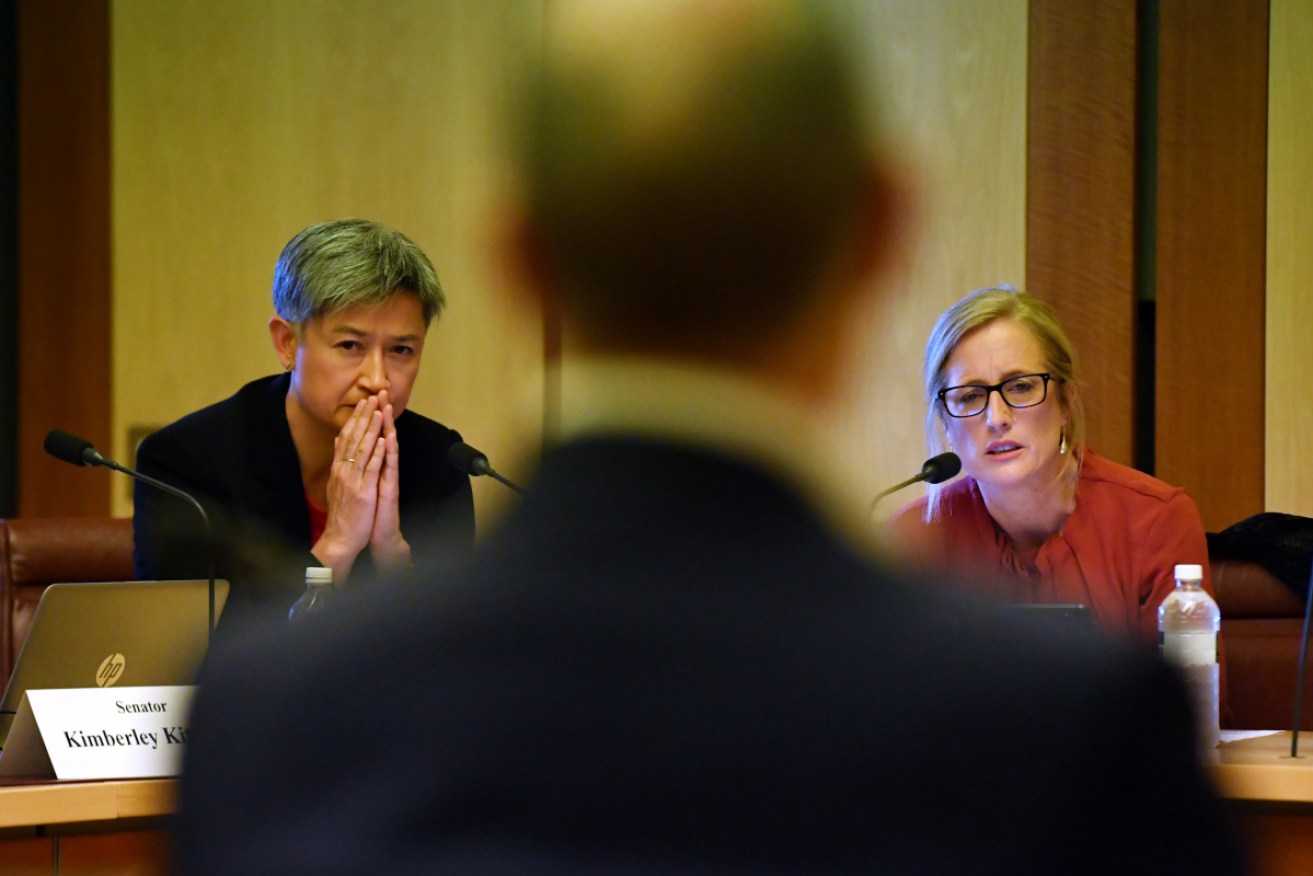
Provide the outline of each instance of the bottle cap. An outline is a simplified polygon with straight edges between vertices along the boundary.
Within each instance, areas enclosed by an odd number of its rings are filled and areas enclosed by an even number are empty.
[[[331,568],[323,567],[307,567],[305,574],[306,584],[333,584],[333,572]]]
[[[1179,564],[1175,566],[1174,575],[1175,579],[1179,580],[1202,581],[1202,566],[1198,564]]]

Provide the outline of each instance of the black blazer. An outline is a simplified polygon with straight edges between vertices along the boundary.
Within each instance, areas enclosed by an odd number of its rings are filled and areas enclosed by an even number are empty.
[[[1193,750],[1187,699],[1173,673],[1153,657],[1092,637],[1066,641],[1034,619],[1010,616],[940,583],[905,578],[870,565],[831,536],[798,497],[765,472],[727,457],[634,439],[597,439],[553,450],[518,508],[436,587],[406,589],[403,603],[380,604],[369,594],[320,626],[219,645],[199,687],[182,783],[179,859],[185,873],[663,873],[1137,874],[1242,872],[1233,837]]]
[[[310,553],[310,524],[300,465],[284,410],[289,378],[284,374],[252,381],[228,399],[191,414],[151,435],[141,444],[136,461],[140,471],[193,494],[206,509],[216,529],[216,574],[231,581],[230,597],[219,626],[226,627],[238,618],[271,614],[285,620],[287,610],[304,588],[304,568],[320,564]],[[474,535],[473,501],[468,477],[447,464],[447,449],[461,438],[458,433],[408,410],[395,420],[400,450],[399,476],[401,525],[417,565],[433,562],[456,545],[469,545]],[[203,578],[207,575],[203,530],[197,512],[181,500],[138,482],[134,490],[135,576],[144,579]],[[352,583],[372,579],[367,550],[352,569]]]

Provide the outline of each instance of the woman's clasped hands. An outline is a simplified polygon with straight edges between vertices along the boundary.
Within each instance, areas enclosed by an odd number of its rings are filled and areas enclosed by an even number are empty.
[[[378,393],[360,401],[335,439],[333,456],[327,488],[327,520],[323,534],[313,551],[319,559],[334,568],[336,581],[344,581],[357,556],[367,547],[379,568],[397,568],[410,564],[411,548],[401,533],[399,509],[399,449],[392,405],[385,389]]]

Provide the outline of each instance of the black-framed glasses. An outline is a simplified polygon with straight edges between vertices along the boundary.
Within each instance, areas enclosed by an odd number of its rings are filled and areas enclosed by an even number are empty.
[[[973,384],[950,387],[941,390],[936,394],[949,415],[956,418],[966,418],[981,414],[987,407],[990,394],[996,391],[1008,406],[1015,409],[1033,407],[1046,401],[1048,384],[1052,378],[1049,373],[1019,375],[994,385]]]

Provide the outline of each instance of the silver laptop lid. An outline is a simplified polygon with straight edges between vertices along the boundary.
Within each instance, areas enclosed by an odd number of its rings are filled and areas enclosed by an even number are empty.
[[[118,686],[192,685],[208,644],[208,581],[53,583],[43,591],[24,644],[0,702],[0,749],[4,744],[25,690]],[[229,586],[226,580],[215,581],[216,619],[226,602]]]

